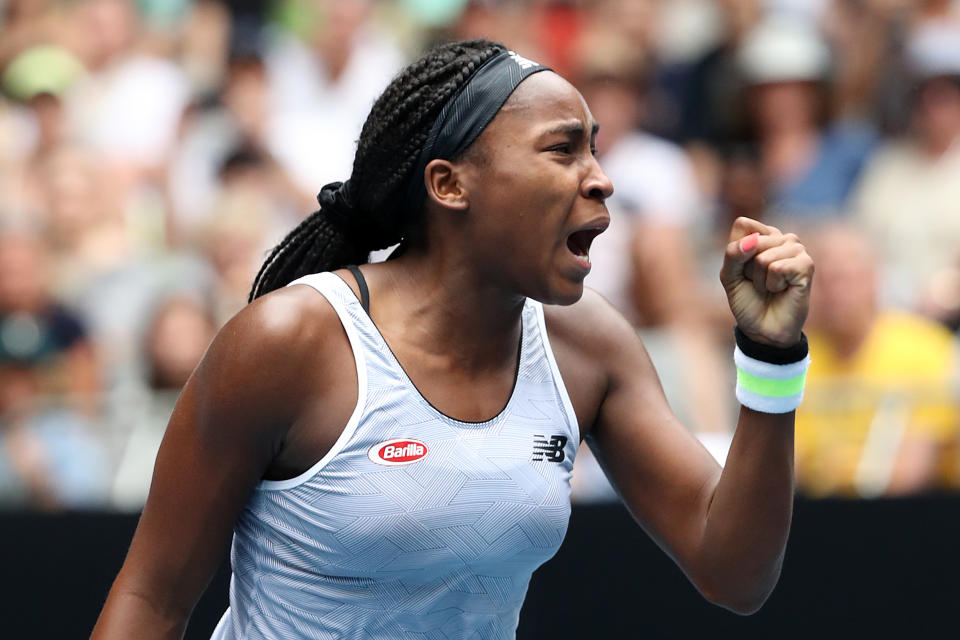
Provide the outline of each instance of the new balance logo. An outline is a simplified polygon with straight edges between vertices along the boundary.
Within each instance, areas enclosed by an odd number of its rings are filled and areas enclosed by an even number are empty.
[[[519,67],[523,70],[533,67],[540,65],[533,61],[521,56],[513,51],[507,51],[511,59],[518,64]]]
[[[534,436],[534,450],[532,460],[535,461],[562,462],[565,458],[565,453],[564,448],[567,442],[567,437],[558,435],[549,436],[549,441],[546,436],[538,434]]]

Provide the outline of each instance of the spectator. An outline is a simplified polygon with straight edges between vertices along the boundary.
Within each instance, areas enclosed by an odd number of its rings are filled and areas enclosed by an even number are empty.
[[[679,137],[684,144],[695,149],[695,156],[708,166],[710,174],[720,171],[714,166],[720,160],[713,154],[726,150],[739,136],[741,125],[740,102],[743,80],[737,60],[737,52],[745,38],[762,16],[761,0],[718,0],[722,19],[721,32],[717,43],[689,66],[682,98]]]
[[[145,358],[147,369],[146,386],[139,395],[128,400],[135,404],[130,410],[127,440],[120,456],[118,467],[111,491],[112,504],[119,509],[135,511],[142,507],[148,493],[154,461],[169,418],[181,389],[200,360],[218,328],[211,314],[195,297],[175,295],[161,302],[155,310],[145,341]]]
[[[220,171],[222,187],[211,213],[211,218],[204,230],[203,246],[205,255],[214,271],[215,280],[212,292],[214,315],[219,322],[225,322],[246,304],[251,282],[263,257],[275,241],[282,236],[282,226],[285,220],[291,220],[295,214],[288,208],[284,208],[277,170],[265,157],[250,149],[237,149],[226,161]]]
[[[874,144],[874,134],[864,124],[853,121],[833,121],[829,101],[830,54],[822,38],[812,25],[779,17],[771,17],[760,23],[748,34],[738,50],[738,60],[747,85],[749,127],[752,131],[759,167],[766,184],[769,213],[779,217],[801,218],[835,216],[843,211],[851,190]]]
[[[881,294],[884,303],[914,309],[934,318],[944,320],[957,314],[960,309],[956,301],[942,295],[943,283],[953,281],[960,254],[960,145],[960,25],[944,23],[926,27],[911,42],[908,49],[908,59],[917,79],[912,101],[912,126],[908,135],[887,143],[870,164],[859,185],[854,203],[858,218],[877,248],[883,271]]]
[[[97,414],[100,386],[94,354],[83,327],[76,315],[50,298],[45,287],[44,249],[37,238],[28,234],[7,232],[0,235],[0,501],[25,502],[37,508],[86,507],[100,505],[107,468],[107,450],[92,420]]]
[[[258,180],[270,177],[272,198],[286,217],[276,222],[282,228],[288,227],[293,220],[287,210],[293,210],[297,219],[315,205],[314,194],[303,190],[292,180],[270,151],[270,132],[275,114],[271,111],[268,79],[263,59],[252,54],[230,60],[225,86],[218,104],[191,109],[184,120],[183,131],[171,160],[167,186],[174,206],[171,222],[171,240],[175,246],[195,247],[207,225],[222,190],[223,167],[231,167],[244,157],[256,160],[245,164],[259,170],[245,174]]]
[[[398,48],[374,21],[372,0],[339,1],[335,0],[320,0],[317,4],[319,16],[304,41],[290,34],[279,32],[271,38],[264,54],[270,88],[272,124],[268,149],[302,189],[311,194],[317,193],[316,176],[349,174],[363,119],[379,92],[402,66],[403,58]]]
[[[820,231],[810,246],[818,267],[808,327],[812,363],[808,373],[806,397],[797,414],[796,456],[799,489],[810,496],[838,495],[847,497],[904,494],[935,488],[944,480],[939,475],[941,454],[957,437],[958,413],[953,395],[957,370],[957,345],[949,331],[917,315],[881,308],[877,299],[878,271],[875,257],[863,233],[852,227],[833,226]]]
[[[66,99],[74,136],[86,143],[126,179],[136,180],[140,171],[156,171],[163,165],[170,150],[181,115],[189,100],[189,85],[183,72],[169,59],[140,49],[142,34],[139,15],[131,0],[83,0],[79,6],[77,19],[84,32],[84,59],[91,73],[77,85]]]
[[[39,391],[46,394],[69,395],[88,399],[95,396],[100,390],[96,361],[85,330],[77,315],[52,299],[47,290],[48,267],[45,248],[37,237],[24,233],[7,232],[0,235],[0,361],[13,364],[28,363],[38,376]]]

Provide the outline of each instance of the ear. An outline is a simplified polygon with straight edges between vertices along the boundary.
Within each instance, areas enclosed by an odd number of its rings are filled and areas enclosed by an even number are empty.
[[[462,168],[447,160],[433,159],[426,165],[424,175],[427,199],[431,200],[443,208],[464,211],[469,207],[468,191],[463,179]]]

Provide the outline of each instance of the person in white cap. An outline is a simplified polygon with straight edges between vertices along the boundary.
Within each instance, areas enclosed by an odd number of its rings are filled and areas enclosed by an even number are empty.
[[[812,25],[779,17],[773,17],[761,22],[746,38],[738,51],[738,61],[747,86],[748,122],[761,172],[767,186],[768,214],[785,218],[836,217],[844,208],[851,190],[874,145],[875,137],[870,129],[861,124],[843,121],[831,122],[828,101],[830,85],[830,52],[822,38]]]

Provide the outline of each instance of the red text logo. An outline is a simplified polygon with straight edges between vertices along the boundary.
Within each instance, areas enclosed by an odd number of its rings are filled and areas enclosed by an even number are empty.
[[[369,449],[368,458],[373,462],[381,465],[394,466],[411,464],[420,460],[426,456],[427,448],[425,444],[417,440],[402,438],[380,442]]]

